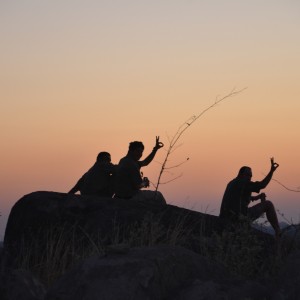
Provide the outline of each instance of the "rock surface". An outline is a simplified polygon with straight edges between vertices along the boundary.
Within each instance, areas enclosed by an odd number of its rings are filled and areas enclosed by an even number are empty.
[[[46,294],[46,290],[43,284],[28,271],[20,269],[15,270],[11,269],[6,273],[1,275],[0,292],[0,299],[3,300],[43,300]]]
[[[93,257],[86,260],[70,271],[57,281],[47,294],[46,300],[77,300],[81,299],[90,300],[94,300],[98,299],[105,300],[127,300],[174,299],[180,289],[196,279],[219,281],[223,279],[224,274],[226,270],[220,266],[186,249],[180,247],[162,246],[155,247],[132,249],[125,255],[111,255],[101,258]]]
[[[202,246],[201,242],[206,241],[206,251],[213,251],[218,245],[213,237],[214,232],[221,233],[223,225],[218,217],[169,205],[155,205],[139,201],[81,196],[52,192],[35,192],[21,198],[13,207],[8,220],[4,241],[4,248],[0,252],[0,299],[8,300],[21,299],[52,300],[83,299],[87,300],[102,299],[176,300],[223,299],[262,299],[281,300],[300,299],[300,292],[298,283],[300,279],[300,254],[296,250],[290,255],[278,274],[263,281],[235,276],[220,264],[200,255]],[[75,264],[68,264],[64,275],[51,284],[47,291],[42,283],[29,272],[17,269],[16,258],[25,258],[28,250],[34,259],[38,257],[44,258],[54,254],[59,257],[58,265],[62,265],[70,258],[76,261],[78,248],[88,254]],[[256,253],[268,262],[269,248],[274,249],[273,238],[269,235],[254,231],[263,243],[263,252]],[[297,249],[293,238],[286,243],[289,249]],[[88,248],[93,248],[94,257],[89,257]],[[237,255],[244,254],[237,249]]]
[[[69,233],[71,239],[75,234],[78,241],[86,241],[86,239],[101,239],[103,243],[110,244],[115,237],[117,232],[120,237],[125,238],[126,232],[129,232],[128,228],[137,228],[145,225],[145,220],[150,224],[159,226],[160,239],[166,239],[168,235],[177,230],[183,236],[198,236],[201,234],[210,234],[221,229],[221,225],[219,221],[218,217],[170,205],[155,205],[139,201],[83,196],[52,192],[35,192],[21,198],[13,207],[9,216],[5,233],[4,244],[12,253],[17,253],[21,248],[32,247],[37,244],[41,249],[36,249],[37,253],[47,244],[49,236],[56,230],[64,230],[66,234]],[[193,247],[192,243],[192,239],[186,241],[186,247]]]

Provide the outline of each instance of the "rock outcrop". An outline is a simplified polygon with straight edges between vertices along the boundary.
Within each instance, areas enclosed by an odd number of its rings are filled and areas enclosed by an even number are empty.
[[[218,282],[224,280],[223,277],[226,270],[216,263],[211,262],[189,250],[180,247],[162,246],[155,247],[132,249],[125,255],[115,254],[106,256],[102,258],[92,257],[84,261],[71,270],[56,282],[47,293],[46,300],[80,300],[78,299],[126,300],[174,299],[182,288],[189,285],[197,278],[201,279],[205,281],[210,280]]]
[[[43,284],[28,271],[20,269],[15,270],[11,269],[8,273],[3,274],[0,285],[0,299],[3,300],[44,300],[46,293],[46,289]]]
[[[274,300],[289,299],[299,299],[300,293],[297,283],[299,279],[299,252],[292,253],[278,274],[272,278],[258,279],[236,275],[224,267],[220,258],[214,261],[208,257],[219,247],[220,238],[225,238],[225,251],[236,251],[229,254],[233,257],[238,256],[242,267],[251,255],[248,265],[251,269],[257,257],[259,262],[272,263],[269,249],[275,249],[274,240],[271,236],[252,229],[253,236],[258,238],[260,243],[251,250],[244,244],[233,244],[226,238],[235,235],[244,243],[245,237],[242,232],[227,232],[223,235],[223,225],[218,217],[170,205],[156,205],[140,201],[82,196],[51,192],[35,192],[21,198],[13,207],[8,220],[4,241],[4,248],[0,253],[0,298],[6,300],[17,299],[21,294],[27,299],[45,300],[108,299],[168,300],[219,299],[270,299]],[[47,266],[51,279],[48,283],[43,276],[37,278],[33,266],[56,256],[58,267],[65,267],[58,273],[63,275],[51,277],[58,270],[51,270],[51,263]],[[293,239],[287,244],[289,249],[297,249]],[[19,261],[26,260],[28,268]],[[207,257],[202,256],[205,247]]]
[[[49,235],[53,235],[56,230],[64,230],[65,234],[74,239],[74,234],[78,243],[82,241],[100,239],[103,243],[108,245],[116,239],[116,235],[123,239],[131,232],[133,228],[138,229],[145,225],[145,221],[150,226],[159,228],[157,239],[163,240],[170,237],[170,235],[176,231],[186,239],[185,246],[188,248],[194,248],[192,236],[207,235],[211,235],[213,231],[221,231],[221,226],[218,217],[170,205],[156,205],[139,201],[74,195],[52,192],[35,192],[21,198],[13,207],[9,216],[5,233],[4,242],[5,247],[12,253],[18,253],[19,249],[26,247],[38,247],[43,249],[48,241]],[[33,251],[40,251],[36,249]]]

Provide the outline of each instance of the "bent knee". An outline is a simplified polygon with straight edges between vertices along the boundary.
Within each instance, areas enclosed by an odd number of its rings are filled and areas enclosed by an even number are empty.
[[[263,203],[266,210],[270,209],[274,209],[274,207],[273,203],[269,200],[266,200],[261,203]]]

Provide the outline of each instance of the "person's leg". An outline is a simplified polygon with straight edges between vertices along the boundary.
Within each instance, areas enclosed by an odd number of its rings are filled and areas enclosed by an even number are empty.
[[[277,215],[273,204],[271,201],[267,200],[266,200],[262,202],[263,207],[264,205],[264,210],[266,213],[267,218],[274,230],[276,235],[277,236],[279,237],[281,233],[280,227],[278,221]]]
[[[266,213],[266,216],[268,220],[273,228],[277,237],[279,237],[281,233],[276,212],[274,206],[272,202],[268,200],[266,200],[253,206],[248,209],[248,215],[253,221],[258,218],[264,213]]]

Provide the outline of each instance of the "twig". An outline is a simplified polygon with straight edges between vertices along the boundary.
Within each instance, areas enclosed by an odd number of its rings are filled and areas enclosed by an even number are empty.
[[[80,226],[78,227],[87,238],[93,247],[96,251],[99,257],[103,256],[103,255],[100,251],[98,246],[96,244],[92,239],[88,233]]]
[[[167,168],[167,165],[169,157],[174,150],[177,149],[178,145],[176,145],[179,140],[187,129],[192,125],[201,117],[207,112],[211,109],[213,108],[221,102],[240,93],[246,89],[247,88],[244,88],[240,90],[234,90],[236,89],[231,90],[231,92],[221,98],[217,97],[214,103],[203,110],[200,114],[196,115],[193,116],[188,119],[181,125],[179,127],[177,131],[173,137],[171,138],[168,137],[169,143],[169,147],[166,154],[165,158],[161,166],[161,167],[157,181],[156,186],[156,190],[157,192],[159,186],[161,183],[161,178],[164,172]],[[165,183],[167,183],[173,181],[173,180],[179,178],[177,177]],[[180,166],[181,164],[177,165]]]
[[[179,178],[182,177],[183,174],[181,174],[169,180],[164,182],[160,182],[160,184],[167,184],[173,181],[174,181]]]
[[[176,168],[186,163],[189,159],[188,157],[186,160],[182,162],[177,164],[178,165],[174,165],[169,167],[165,167],[165,170],[169,170],[175,168]]]
[[[288,224],[290,226],[291,226],[295,227],[295,223],[294,225],[292,218],[291,220],[289,220],[285,217],[284,213],[283,213],[278,209],[276,209],[278,215],[280,215],[284,221],[285,220]]]
[[[284,188],[289,191],[294,192],[300,192],[299,188],[298,190],[297,190],[289,188],[281,183],[281,182],[275,179],[271,179],[276,182]]]

